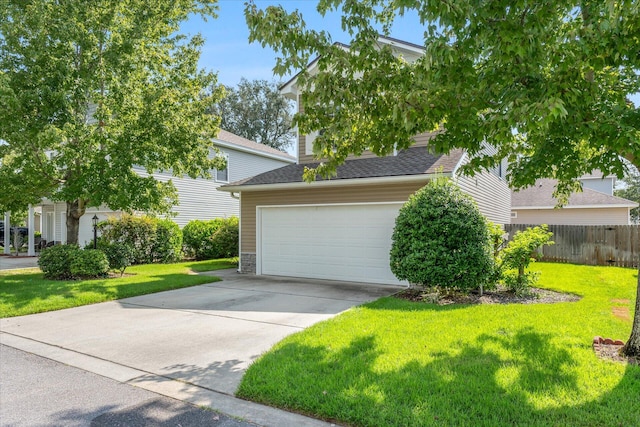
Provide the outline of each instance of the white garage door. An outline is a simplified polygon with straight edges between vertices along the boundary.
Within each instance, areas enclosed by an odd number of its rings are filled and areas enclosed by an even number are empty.
[[[258,256],[258,274],[264,274],[388,284],[401,284],[391,272],[389,265],[389,255],[392,234],[396,216],[402,203],[386,204],[307,206],[275,207],[260,207],[258,214],[258,245],[260,252]]]

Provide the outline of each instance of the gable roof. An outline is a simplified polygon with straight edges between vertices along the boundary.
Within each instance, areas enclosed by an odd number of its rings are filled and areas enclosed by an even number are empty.
[[[296,162],[295,158],[287,153],[273,148],[264,144],[258,143],[224,130],[220,129],[215,140],[216,145],[256,154],[289,162]]]
[[[540,179],[536,181],[535,185],[519,191],[513,191],[511,201],[512,209],[554,209],[558,202],[552,195],[558,181],[551,179]],[[617,207],[628,207],[633,208],[639,205],[632,201],[600,192],[584,187],[582,192],[572,194],[564,208],[594,208]]]
[[[355,183],[355,180],[367,180],[390,179],[396,180],[411,179],[426,179],[437,174],[450,175],[454,173],[464,154],[463,150],[454,150],[448,155],[440,155],[431,153],[426,147],[413,147],[408,149],[399,151],[397,155],[393,156],[365,158],[359,158],[347,160],[337,168],[337,175],[328,180],[321,177],[317,178],[316,183],[335,184]],[[275,187],[307,185],[302,178],[305,167],[316,167],[319,163],[310,163],[308,164],[293,164],[260,174],[250,178],[225,185],[219,188],[225,191],[237,191],[267,189]]]

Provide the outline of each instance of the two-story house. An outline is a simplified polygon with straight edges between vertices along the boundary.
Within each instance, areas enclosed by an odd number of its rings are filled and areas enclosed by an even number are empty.
[[[337,171],[337,175],[329,180],[319,179],[311,184],[302,180],[304,167],[316,165],[317,160],[311,150],[314,135],[298,135],[298,162],[248,179],[222,186],[218,189],[238,195],[240,199],[240,271],[248,273],[340,280],[369,283],[400,284],[389,268],[389,254],[393,229],[398,211],[410,195],[436,176],[448,176],[476,200],[481,211],[489,220],[502,224],[510,223],[510,191],[504,179],[504,164],[492,173],[486,172],[470,177],[459,175],[460,168],[469,158],[463,150],[456,150],[447,155],[435,155],[427,149],[431,135],[424,134],[415,136],[415,146],[386,157],[378,157],[369,152],[348,159]],[[421,48],[415,45],[381,37],[379,42],[391,45],[395,52],[407,58],[421,54]],[[295,77],[281,88],[283,94],[300,105],[300,92]]]

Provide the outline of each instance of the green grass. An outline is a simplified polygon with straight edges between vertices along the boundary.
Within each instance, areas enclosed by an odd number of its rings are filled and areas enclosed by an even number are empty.
[[[73,307],[180,288],[213,282],[220,279],[210,276],[198,275],[194,273],[237,267],[237,259],[222,259],[206,261],[169,264],[157,264],[134,266],[127,268],[124,277],[105,279],[60,281],[44,279],[39,269],[0,271],[0,318],[18,316]]]
[[[583,297],[579,302],[550,304],[441,306],[386,298],[352,309],[339,316],[284,339],[249,368],[238,390],[239,397],[355,426],[640,426],[640,368],[598,359],[590,346],[595,335],[627,340],[632,322],[612,316],[612,306],[627,305],[632,317],[637,279],[637,270],[609,267],[592,267],[561,264],[537,263],[532,268],[541,271],[540,287],[577,294]],[[628,304],[610,300],[629,300]]]

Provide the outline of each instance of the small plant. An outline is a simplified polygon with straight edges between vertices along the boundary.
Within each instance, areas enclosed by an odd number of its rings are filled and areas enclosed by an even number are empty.
[[[43,249],[38,260],[38,265],[43,272],[45,278],[62,280],[74,278],[71,270],[71,262],[76,253],[81,252],[77,245],[58,245]]]
[[[178,225],[173,221],[166,219],[158,219],[156,225],[155,238],[155,242],[152,255],[155,262],[167,263],[180,261],[183,257],[182,247],[183,245],[183,234]]]
[[[433,287],[454,288],[465,291],[480,288],[488,282],[494,270],[493,264],[492,249],[489,244],[489,233],[485,219],[480,212],[471,197],[463,193],[459,187],[445,177],[432,181],[409,198],[398,214],[392,237],[392,246],[390,254],[390,266],[392,271],[399,280],[407,280],[412,284]]]
[[[100,248],[105,254],[109,264],[109,268],[118,272],[119,272],[122,277],[127,267],[131,265],[134,255],[134,251],[128,244],[116,242],[117,243],[106,244],[102,244]]]
[[[109,270],[109,263],[104,252],[96,249],[86,249],[82,250],[78,250],[70,255],[70,272],[73,278],[93,278],[106,277]]]
[[[516,232],[512,239],[502,251],[499,256],[499,261],[502,273],[502,279],[507,288],[519,294],[526,293],[529,287],[535,284],[537,280],[537,275],[532,272],[527,272],[526,270],[531,262],[535,261],[536,250],[544,245],[550,245],[555,243],[549,239],[554,235],[548,229],[548,225],[544,224],[543,225]]]

